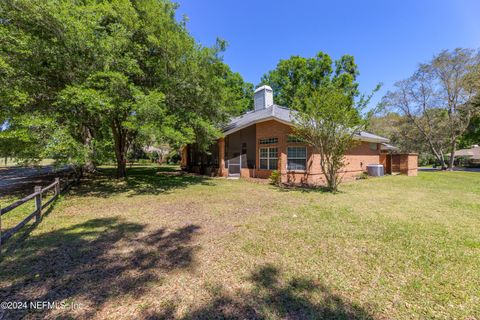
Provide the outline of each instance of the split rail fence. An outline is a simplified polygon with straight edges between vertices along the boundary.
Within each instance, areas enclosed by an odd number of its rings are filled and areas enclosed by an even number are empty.
[[[4,208],[0,208],[0,247],[4,243],[23,227],[31,220],[35,217],[35,223],[39,223],[41,219],[42,210],[49,206],[53,201],[57,199],[59,195],[68,189],[72,183],[79,181],[80,177],[74,173],[73,176],[67,176],[62,189],[59,183],[61,183],[59,178],[55,178],[55,181],[49,185],[43,188],[40,186],[34,186],[34,193],[33,193],[11,204]],[[2,223],[1,225],[2,216],[16,208],[32,200],[35,200],[35,210],[19,223],[15,226],[7,230],[2,230]],[[54,192],[51,198],[44,202],[43,201],[43,197],[48,191],[53,189]]]

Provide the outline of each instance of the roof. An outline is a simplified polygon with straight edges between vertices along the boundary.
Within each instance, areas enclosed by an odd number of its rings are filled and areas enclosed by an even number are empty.
[[[472,148],[468,149],[460,149],[455,151],[455,157],[459,156],[466,157],[471,157],[474,159],[480,159],[480,147],[478,146],[473,146]]]
[[[399,148],[394,146],[387,143],[382,143],[381,146],[381,150],[385,150],[394,151],[399,150]]]
[[[234,118],[222,129],[225,136],[231,134],[254,124],[270,120],[275,120],[288,125],[292,125],[294,120],[295,111],[275,104],[260,110],[250,111],[238,117]],[[390,141],[386,138],[362,131],[356,135],[356,138],[363,141],[379,143]]]

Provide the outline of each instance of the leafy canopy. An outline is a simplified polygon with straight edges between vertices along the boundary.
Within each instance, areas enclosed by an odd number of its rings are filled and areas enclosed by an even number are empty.
[[[375,108],[365,112],[373,94],[367,97],[363,96],[353,102],[351,96],[345,93],[344,89],[332,85],[327,87],[319,88],[309,91],[304,91],[304,94],[295,98],[293,105],[302,110],[296,113],[294,130],[295,135],[312,147],[316,153],[320,154],[320,166],[325,177],[327,186],[331,191],[336,192],[342,180],[342,170],[347,164],[345,154],[357,143],[356,136],[368,125],[370,117],[376,112]]]
[[[7,124],[0,134],[0,154],[22,158],[54,157],[59,161],[83,165],[99,163],[115,158],[119,167],[119,175],[125,175],[124,160],[128,148],[135,144],[156,144],[169,143],[174,146],[195,141],[204,149],[219,133],[217,128],[231,116],[249,109],[253,86],[244,82],[239,73],[234,73],[223,63],[221,53],[226,49],[226,42],[220,40],[211,48],[201,47],[187,32],[185,21],[179,22],[175,19],[176,4],[166,0],[57,1],[5,0],[0,3],[0,104],[0,121]]]
[[[345,153],[355,145],[356,135],[367,126],[369,119],[376,110],[365,111],[373,94],[366,97],[358,92],[358,83],[356,79],[359,73],[353,57],[346,54],[334,63],[328,54],[319,52],[314,58],[307,58],[293,56],[289,59],[280,61],[276,69],[271,71],[263,77],[263,83],[270,85],[274,91],[276,103],[291,107],[296,110],[295,117],[295,135],[312,147],[315,153],[320,154],[320,165],[324,174],[328,188],[333,191],[337,191],[338,185],[342,182],[341,170],[346,164]],[[374,91],[378,91],[379,85]]]
[[[342,89],[346,95],[352,98],[359,95],[356,79],[359,73],[357,65],[355,63],[353,56],[345,55],[338,60],[334,62],[328,54],[320,52],[314,57],[308,58],[297,56],[293,56],[285,60],[280,60],[275,69],[270,71],[262,77],[262,81],[261,85],[267,84],[273,88],[275,103],[288,107],[294,106],[294,99],[300,91],[310,91],[331,86]],[[297,108],[303,108],[303,105],[296,105]]]

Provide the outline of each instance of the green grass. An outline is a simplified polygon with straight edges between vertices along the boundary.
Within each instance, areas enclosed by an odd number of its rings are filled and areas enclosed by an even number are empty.
[[[282,189],[240,180],[230,180],[178,174],[173,168],[133,167],[127,180],[117,181],[109,177],[113,170],[103,169],[103,174],[84,182],[55,204],[38,226],[30,228],[20,241],[5,244],[0,265],[0,283],[3,300],[36,300],[67,301],[82,306],[74,310],[52,310],[30,313],[11,313],[12,317],[40,318],[71,317],[107,319],[210,318],[250,318],[287,319],[320,318],[343,319],[480,319],[480,174],[465,172],[421,172],[418,177],[392,176],[345,183],[338,194],[298,189]]]
[[[0,161],[0,169],[2,168],[9,167],[22,166],[22,165],[21,161],[20,163],[15,159],[11,158],[7,158],[5,161],[5,158],[1,158]],[[54,161],[53,159],[44,159],[37,163],[34,164],[38,166],[44,166],[51,165],[55,162]]]

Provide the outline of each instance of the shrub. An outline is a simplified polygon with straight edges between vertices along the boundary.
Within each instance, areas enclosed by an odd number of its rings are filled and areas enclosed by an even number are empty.
[[[364,179],[368,179],[369,177],[367,172],[362,172],[358,177],[357,179],[361,180]]]
[[[281,183],[281,175],[279,171],[277,170],[273,170],[269,178],[272,185],[277,185],[278,187]]]
[[[180,162],[181,158],[181,157],[178,151],[176,150],[172,150],[166,157],[166,162],[170,164],[177,164]]]

